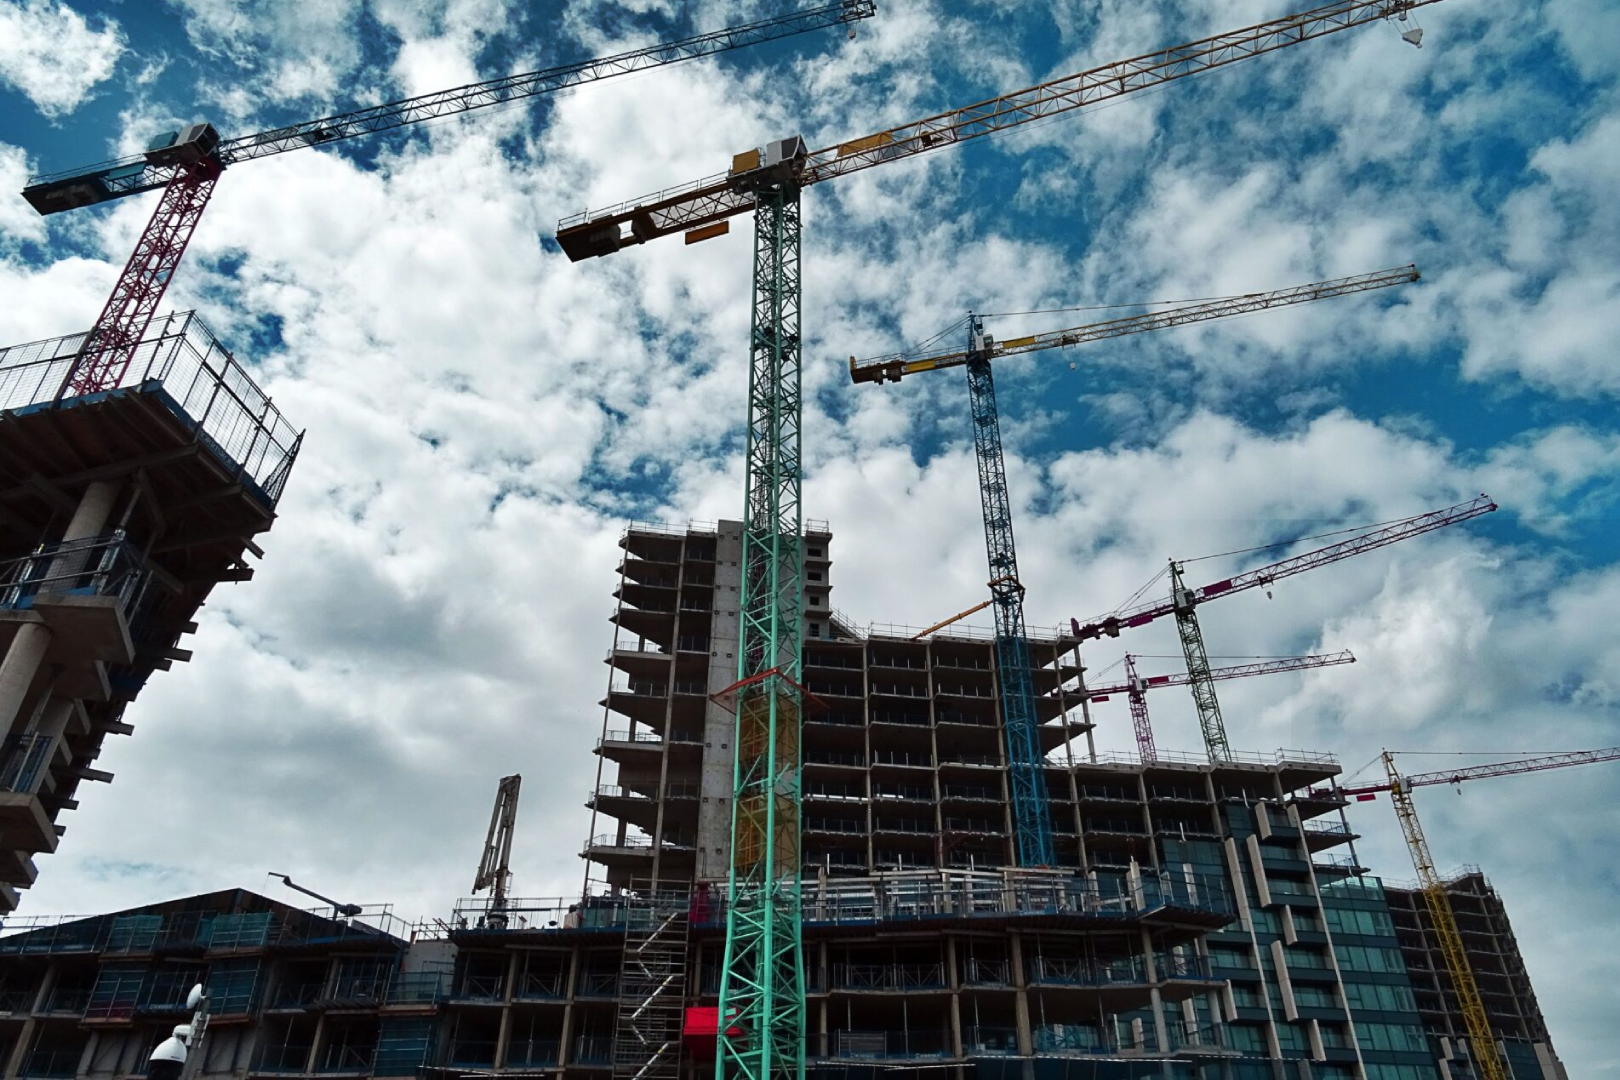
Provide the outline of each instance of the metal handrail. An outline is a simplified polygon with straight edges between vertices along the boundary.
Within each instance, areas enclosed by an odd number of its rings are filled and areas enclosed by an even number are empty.
[[[126,540],[122,529],[106,535],[40,545],[30,554],[0,563],[0,608],[26,609],[47,598],[63,596],[103,596],[117,599],[127,614],[137,609],[152,576],[141,553]]]

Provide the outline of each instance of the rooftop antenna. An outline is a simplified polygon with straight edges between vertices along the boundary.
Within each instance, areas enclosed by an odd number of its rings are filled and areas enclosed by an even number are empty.
[[[268,876],[278,878],[289,888],[323,902],[332,906],[336,917],[347,918],[359,916],[362,912],[361,906],[352,904],[344,904],[297,884],[286,874],[275,872],[268,872]]]

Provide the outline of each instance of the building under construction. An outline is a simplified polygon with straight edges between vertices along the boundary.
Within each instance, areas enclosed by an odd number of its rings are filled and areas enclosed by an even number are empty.
[[[1499,1051],[1516,1076],[1567,1077],[1552,1044],[1504,905],[1479,868],[1473,866],[1445,880],[1444,885]],[[1429,913],[1417,888],[1389,888],[1389,904],[1422,1021],[1446,1077],[1469,1076],[1467,1030]]]
[[[913,628],[858,629],[832,607],[831,532],[812,523],[805,540],[805,687],[812,699],[802,726],[804,915],[811,1061],[843,1070],[855,1063],[992,1062],[1083,1060],[1100,1075],[1418,1078],[1438,1075],[1381,883],[1358,864],[1342,798],[1327,789],[1340,768],[1329,754],[1292,753],[1217,761],[1160,754],[1152,761],[1094,751],[1076,639],[1061,632],[1029,635],[1057,870],[1016,870],[1009,770],[993,635],[952,627],[919,640]],[[621,573],[590,836],[583,853],[601,884],[627,904],[640,895],[666,914],[650,923],[692,937],[688,947],[668,950],[656,978],[633,978],[637,952],[625,956],[618,1030],[625,1055],[670,1043],[682,1029],[678,1008],[649,1028],[651,990],[679,990],[684,1005],[713,1006],[719,978],[718,900],[728,867],[734,723],[722,692],[735,680],[741,526],[724,522],[713,528],[631,527],[623,537]],[[1515,1077],[1560,1075],[1548,1050],[1543,1072],[1515,1061]],[[653,1071],[673,1077],[682,1070],[672,1059]],[[693,895],[687,928],[678,907]],[[702,1038],[685,1030],[689,1056]]]
[[[814,1077],[1177,1078],[1184,1080],[1458,1080],[1469,1075],[1410,893],[1386,889],[1358,863],[1332,756],[1298,752],[1211,762],[1165,754],[1150,762],[1093,750],[1073,637],[1033,634],[1047,788],[1059,865],[1016,869],[993,640],[958,626],[919,640],[903,627],[858,629],[831,607],[832,533],[818,524],[807,531],[806,681],[816,703],[803,724],[803,904],[809,1071]],[[8,1080],[130,1075],[175,1021],[192,981],[208,985],[213,1011],[200,1077],[560,1077],[569,1080],[682,1080],[713,1075],[725,941],[731,747],[726,694],[735,662],[738,525],[630,528],[625,535],[597,783],[592,792],[587,887],[569,898],[523,899],[506,895],[504,857],[478,875],[502,888],[459,904],[451,920],[406,926],[383,911],[332,907],[309,913],[239,890],[85,919],[10,920],[0,941],[0,1040]],[[1498,902],[1481,880],[1461,879],[1451,891],[1496,1018],[1518,1017],[1520,1027],[1499,1029],[1513,1080],[1563,1080]],[[515,790],[504,780],[489,850],[507,851]]]
[[[253,538],[269,528],[301,440],[244,369],[192,313],[155,319],[140,338],[113,352],[104,386],[93,393],[76,389],[71,376],[87,354],[84,333],[0,349],[0,726],[0,914],[16,908],[17,893],[35,880],[34,855],[53,852],[65,830],[58,816],[76,806],[82,781],[111,781],[111,773],[93,767],[106,735],[132,733],[124,713],[153,673],[191,657],[177,642],[195,629],[194,616],[215,584],[250,579],[247,553],[262,554]]]

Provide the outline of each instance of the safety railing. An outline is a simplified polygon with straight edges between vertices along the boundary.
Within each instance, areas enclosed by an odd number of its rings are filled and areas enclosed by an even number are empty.
[[[962,980],[965,985],[978,985],[1003,986],[1011,984],[1010,963],[1007,959],[987,959],[975,957],[967,957],[962,965]]]
[[[936,832],[934,822],[922,819],[897,818],[891,819],[879,818],[873,822],[873,831],[877,833],[930,834]]]
[[[1272,753],[1235,751],[1229,752],[1220,763],[1263,765],[1333,766],[1338,764],[1338,758],[1331,753],[1286,749],[1280,749]],[[1157,751],[1153,760],[1144,764],[1165,763],[1210,766],[1207,755],[1173,751]],[[1143,761],[1138,754],[1122,751],[1098,752],[1095,759],[1088,759],[1088,763],[1143,765]]]
[[[465,974],[459,981],[452,992],[452,998],[456,1000],[487,1001],[496,1001],[503,1000],[505,995],[505,975],[481,975]]]
[[[17,1076],[28,1079],[55,1080],[76,1076],[83,1053],[81,1049],[35,1049],[26,1058]]]
[[[521,1067],[556,1066],[560,1059],[561,1041],[553,1039],[535,1039],[519,1040],[513,1039],[508,1044],[506,1061],[508,1068]]]
[[[26,1012],[31,1009],[37,993],[36,989],[9,988],[0,990],[0,1013],[11,1013]],[[82,1006],[76,1011],[82,1011]]]
[[[142,555],[126,540],[122,529],[107,535],[42,545],[28,555],[0,563],[0,609],[29,609],[42,600],[65,596],[94,596],[115,598],[126,613],[136,610],[152,577]]]
[[[843,1030],[830,1033],[827,1050],[829,1057],[849,1059],[942,1058],[954,1056],[952,1042],[949,1030],[927,1031],[851,1031]]]
[[[387,991],[387,1003],[391,1005],[430,1004],[446,1000],[450,973],[443,971],[415,971],[396,974],[390,981]]]
[[[946,982],[943,965],[924,964],[835,964],[832,971],[832,987],[845,990],[924,990],[945,988]]]
[[[1033,1028],[1031,1033],[1035,1052],[1045,1054],[1102,1054],[1111,1052],[1099,1027],[1083,1024],[1048,1024]]]
[[[980,786],[964,785],[948,785],[942,785],[941,792],[941,797],[945,800],[965,801],[1002,802],[1004,798],[999,790]]]
[[[872,723],[877,724],[890,724],[911,727],[927,728],[930,724],[929,714],[882,709],[873,709],[870,714]]]
[[[488,1069],[493,1067],[498,1043],[493,1039],[459,1038],[451,1041],[447,1050],[448,1064],[454,1067],[465,1068]]]
[[[272,508],[279,499],[303,438],[192,311],[154,318],[118,380],[117,388],[160,391],[167,407],[241,479],[254,486]],[[0,410],[19,412],[52,405],[65,391],[71,370],[86,345],[86,334],[79,334],[0,349]]]
[[[1016,1028],[979,1026],[964,1027],[962,1034],[962,1040],[964,1052],[971,1055],[1017,1055],[1019,1051]]]
[[[288,1044],[284,1045],[266,1045],[261,1052],[259,1061],[252,1071],[277,1074],[302,1073],[306,1070],[311,1049],[309,1045]]]
[[[926,786],[905,785],[879,782],[873,785],[872,798],[885,800],[923,802],[932,802],[934,798],[932,790]]]
[[[524,971],[520,973],[518,981],[514,989],[514,997],[523,1000],[535,1000],[558,999],[565,996],[566,973],[561,969],[548,971]]]
[[[658,733],[649,731],[620,729],[609,729],[597,742],[598,747],[610,743],[660,744],[664,741]]]
[[[619,992],[619,972],[615,970],[595,970],[587,969],[580,972],[577,979],[576,996],[585,997],[617,997]]]
[[[804,722],[808,724],[820,724],[856,728],[864,727],[866,722],[863,716],[858,713],[835,710],[829,710],[818,712],[811,712],[804,716]]]
[[[575,1039],[570,1057],[573,1063],[592,1065],[605,1065],[612,1061],[612,1038],[607,1036],[581,1035]]]
[[[992,710],[977,714],[958,709],[941,708],[936,710],[936,715],[938,723],[943,725],[948,724],[993,728],[997,726],[998,721]]]
[[[816,817],[806,817],[804,821],[803,828],[805,832],[851,835],[864,835],[866,831],[865,821]]]
[[[329,1044],[317,1064],[316,1071],[323,1074],[342,1073],[367,1074],[371,1072],[376,1046],[345,1044]]]

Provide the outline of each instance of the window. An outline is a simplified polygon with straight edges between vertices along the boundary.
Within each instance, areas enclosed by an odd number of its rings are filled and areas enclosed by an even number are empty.
[[[1351,1009],[1361,1011],[1382,1011],[1413,1012],[1417,1010],[1411,990],[1405,986],[1399,986],[1353,983],[1344,983],[1345,1002]]]
[[[1252,1053],[1264,1054],[1269,1052],[1265,1037],[1261,1028],[1243,1024],[1231,1024],[1228,1029],[1232,1047],[1242,1051]]]
[[[821,629],[820,624],[812,622],[808,624],[808,633],[811,638],[819,638],[821,635]]]
[[[808,580],[819,582],[823,580],[823,576],[821,572],[817,570],[810,570],[806,572]]]
[[[1329,929],[1335,933],[1375,936],[1394,936],[1393,922],[1386,911],[1345,910],[1328,907],[1324,910]]]
[[[1297,984],[1294,988],[1294,995],[1296,1003],[1299,1007],[1314,1008],[1325,1008],[1330,1009],[1338,1006],[1338,1002],[1331,990],[1327,988]]]
[[[1309,1047],[1309,1041],[1305,1032],[1298,1026],[1284,1022],[1278,1022],[1275,1026],[1279,1047],[1285,1051],[1295,1051],[1304,1050]]]
[[[819,558],[824,556],[824,548],[817,546],[812,546],[808,548],[808,556]]]
[[[1420,1025],[1357,1023],[1355,1027],[1357,1039],[1362,1049],[1368,1050],[1423,1053],[1429,1050]]]
[[[1396,949],[1347,945],[1335,945],[1334,950],[1341,968],[1346,970],[1405,974],[1405,969],[1400,952]]]

